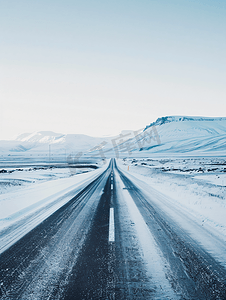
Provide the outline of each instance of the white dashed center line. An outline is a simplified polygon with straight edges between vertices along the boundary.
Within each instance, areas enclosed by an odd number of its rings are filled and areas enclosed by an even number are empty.
[[[109,225],[109,242],[115,242],[115,233],[114,218],[114,208],[110,208],[110,212]]]

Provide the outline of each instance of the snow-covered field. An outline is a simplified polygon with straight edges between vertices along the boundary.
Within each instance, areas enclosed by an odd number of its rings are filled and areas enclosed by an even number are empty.
[[[127,158],[117,162],[123,170],[127,171],[127,174],[131,174],[166,197],[170,205],[178,208],[194,219],[205,228],[212,230],[217,236],[226,241],[226,159],[220,158],[198,158],[176,159],[137,159]]]
[[[29,166],[15,167],[7,166],[9,167],[0,168],[0,194],[8,193],[8,192],[20,190],[20,189],[30,185],[51,180],[54,180],[63,178],[67,178],[77,174],[85,173],[94,170],[88,167],[78,168],[70,167],[67,165],[63,167],[51,166]]]

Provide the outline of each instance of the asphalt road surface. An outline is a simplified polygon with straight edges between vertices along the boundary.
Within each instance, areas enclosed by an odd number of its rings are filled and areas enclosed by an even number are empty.
[[[36,300],[41,299],[63,299],[67,300],[78,299],[183,299],[226,299],[226,269],[175,222],[144,194],[122,171],[117,168],[115,160],[111,160],[109,166],[102,174],[71,200],[0,255],[0,299]]]

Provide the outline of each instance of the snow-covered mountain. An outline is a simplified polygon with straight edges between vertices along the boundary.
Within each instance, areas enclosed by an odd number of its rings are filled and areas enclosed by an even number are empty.
[[[123,131],[117,137],[98,138],[80,134],[64,134],[48,131],[44,131],[22,134],[13,141],[0,141],[0,155],[7,155],[42,156],[60,156],[65,157],[72,153],[74,155],[81,152],[86,155],[91,155],[111,157],[138,156],[165,155],[226,155],[226,118],[191,117],[189,116],[167,116],[158,119],[146,127],[143,132]]]
[[[158,118],[157,120],[149,125],[144,129],[147,129],[154,125],[157,129],[162,140],[169,140],[181,138],[187,138],[197,136],[203,137],[206,136],[215,135],[226,134],[226,118],[217,118],[197,117],[175,116],[168,116],[166,117]]]
[[[144,145],[141,151],[147,151],[150,153],[173,153],[178,154],[180,153],[197,155],[204,154],[213,154],[226,155],[226,118],[220,117],[211,118],[205,117],[174,116],[169,116],[165,117],[159,118],[157,120],[146,127],[143,134],[155,128],[161,143],[153,143],[148,145],[145,141],[141,134],[140,140]]]
[[[25,153],[32,155],[43,155],[47,154],[56,155],[61,154],[65,156],[71,153],[82,152],[88,152],[98,145],[106,141],[108,142],[110,138],[103,138],[93,137],[81,134],[63,134],[57,133],[50,131],[42,131],[38,132],[30,133],[25,133],[20,135],[13,141],[0,141],[0,152],[8,152],[15,155],[17,153]]]
[[[104,142],[102,141],[106,139],[104,138],[98,138],[85,135],[81,134],[63,134],[57,133],[50,131],[42,131],[38,132],[21,134],[15,140],[23,144],[25,143],[29,144],[33,144],[33,147],[45,147],[46,145],[50,145],[54,148],[60,148],[64,147],[68,148],[73,148],[86,151],[94,147],[99,143]]]
[[[41,131],[39,132],[30,133],[26,133],[19,135],[16,139],[16,141],[34,143],[60,143],[64,142],[65,138],[65,135],[57,133],[50,131]]]

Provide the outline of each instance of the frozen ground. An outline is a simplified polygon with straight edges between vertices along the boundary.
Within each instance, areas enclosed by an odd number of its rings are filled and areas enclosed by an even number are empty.
[[[137,178],[145,182],[151,187],[166,196],[169,202],[173,206],[177,206],[188,214],[192,216],[205,228],[213,229],[215,234],[226,241],[226,159],[222,158],[198,158],[176,159],[136,159],[128,158],[117,162],[121,167]]]

